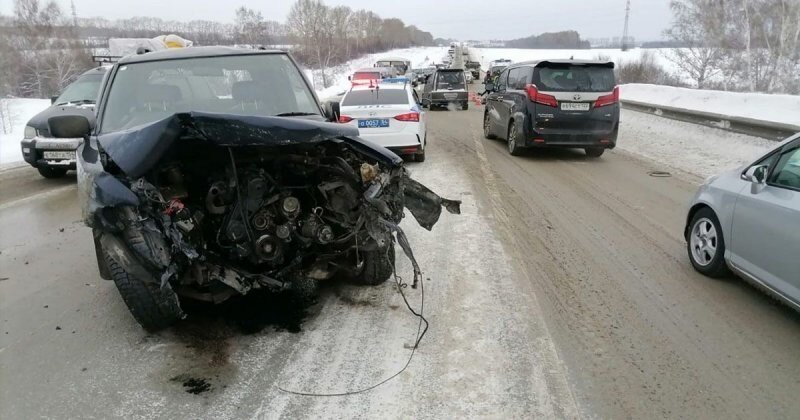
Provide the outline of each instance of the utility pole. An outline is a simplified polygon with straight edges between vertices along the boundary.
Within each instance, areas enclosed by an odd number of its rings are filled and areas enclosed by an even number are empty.
[[[627,51],[628,47],[627,43],[629,26],[630,6],[630,0],[627,0],[626,3],[625,17],[624,28],[621,43],[621,51]]]
[[[76,6],[75,8],[74,0],[71,0],[71,10],[73,22],[73,26],[76,27],[78,26],[77,19]]]

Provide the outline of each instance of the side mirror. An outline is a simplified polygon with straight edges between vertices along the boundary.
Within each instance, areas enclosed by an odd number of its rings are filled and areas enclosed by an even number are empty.
[[[325,108],[326,118],[330,122],[338,123],[341,112],[340,111],[340,103],[331,101],[327,104]]]
[[[51,105],[55,103],[59,96],[51,96]]]
[[[495,87],[493,82],[486,82],[485,85],[484,90],[487,92],[493,92],[495,91]]]
[[[757,194],[762,191],[766,184],[766,179],[768,168],[768,166],[764,165],[756,165],[758,166],[753,166],[748,169],[745,174],[746,179],[751,182],[751,194]]]
[[[56,138],[83,138],[89,134],[94,124],[94,121],[90,121],[86,116],[78,115],[62,115],[48,118],[48,124],[51,135]]]

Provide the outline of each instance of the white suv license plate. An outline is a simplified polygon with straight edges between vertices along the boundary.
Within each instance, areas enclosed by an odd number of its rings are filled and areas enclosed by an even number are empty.
[[[590,107],[590,103],[582,102],[577,103],[575,102],[562,102],[560,106],[561,106],[561,110],[566,111],[588,111]]]
[[[74,160],[76,156],[75,151],[43,151],[43,159],[64,160]]]

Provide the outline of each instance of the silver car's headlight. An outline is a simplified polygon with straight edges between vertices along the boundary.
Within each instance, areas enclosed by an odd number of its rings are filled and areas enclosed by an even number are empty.
[[[24,139],[32,139],[37,136],[37,131],[34,127],[30,126],[25,126],[24,133]]]

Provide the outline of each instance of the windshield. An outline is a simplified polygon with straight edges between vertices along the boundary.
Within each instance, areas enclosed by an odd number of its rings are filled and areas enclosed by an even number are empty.
[[[86,103],[94,103],[96,100],[102,79],[103,75],[101,74],[88,74],[80,77],[74,82],[67,87],[55,101],[55,105],[61,105],[69,103],[81,102]]]
[[[551,64],[547,67],[537,68],[534,77],[534,83],[543,91],[595,92],[609,92],[613,90],[615,85],[613,69],[607,66],[575,65],[570,64],[564,65],[555,65]]]
[[[464,73],[459,71],[457,72],[450,71],[448,72],[439,72],[437,79],[437,88],[451,88],[456,89],[465,87],[465,82]]]
[[[395,89],[382,89],[384,90],[379,89],[359,90],[352,91],[346,94],[341,103],[342,106],[354,106],[377,105],[388,105],[409,104],[408,94],[405,90]]]
[[[201,111],[244,115],[273,116],[281,114],[307,115],[320,115],[320,111],[313,95],[305,81],[292,61],[285,54],[259,54],[253,55],[210,57],[149,62],[121,65],[115,74],[102,121],[101,132],[111,132],[153,122],[181,112]]]

